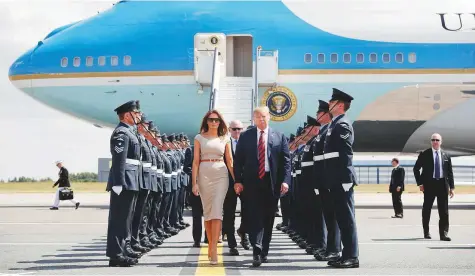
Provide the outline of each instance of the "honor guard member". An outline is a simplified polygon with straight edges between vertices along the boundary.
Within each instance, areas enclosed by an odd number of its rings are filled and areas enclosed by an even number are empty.
[[[174,144],[176,148],[176,155],[179,162],[178,176],[180,185],[178,189],[177,202],[177,220],[176,227],[182,230],[186,228],[186,226],[183,220],[183,210],[184,202],[185,178],[185,173],[183,172],[184,160],[184,155],[180,136],[181,134],[175,136],[175,142]]]
[[[172,163],[173,170],[172,177],[172,198],[170,207],[169,212],[169,222],[172,228],[176,229],[177,231],[181,230],[177,225],[177,210],[178,192],[181,184],[179,174],[180,165],[180,161],[178,157],[177,158],[176,148],[174,144],[175,139],[175,135],[174,133],[168,136],[170,149],[167,152]]]
[[[163,216],[163,225],[165,232],[170,233],[168,234],[175,235],[179,233],[178,229],[173,228],[171,224],[170,217],[170,213],[173,203],[173,199],[174,191],[176,191],[176,168],[174,159],[171,153],[170,142],[166,134],[162,134],[161,138],[165,146],[165,150],[164,150],[163,154],[165,162],[166,191],[165,196],[166,204]]]
[[[157,191],[156,158],[152,148],[153,146],[151,142],[153,139],[152,134],[149,128],[150,121],[146,119],[145,115],[142,115],[142,122],[138,128],[140,134],[145,138],[142,144],[143,152],[142,159],[144,182],[151,185],[149,185],[148,193],[144,203],[142,220],[140,224],[138,233],[138,238],[139,244],[146,248],[152,249],[158,246],[156,243],[150,242],[148,230],[149,216],[154,195]]]
[[[132,226],[132,235],[131,246],[133,250],[143,253],[149,252],[151,249],[150,247],[146,247],[142,245],[139,235],[140,229],[143,223],[144,214],[145,208],[145,204],[147,200],[148,194],[151,188],[151,180],[150,176],[151,164],[151,156],[150,151],[146,144],[145,139],[143,135],[143,120],[146,120],[144,113],[138,125],[138,133],[137,133],[140,144],[141,152],[141,164],[140,169],[141,179],[139,187],[139,192],[135,208],[134,216]]]
[[[302,209],[301,194],[302,189],[301,188],[301,179],[302,169],[301,165],[302,159],[302,153],[305,146],[302,139],[303,138],[302,134],[304,130],[301,126],[297,130],[297,145],[295,169],[295,179],[293,203],[294,219],[295,223],[294,232],[290,234],[291,239],[298,244],[305,239],[302,236],[303,220],[307,219],[299,215]]]
[[[298,142],[300,137],[299,134],[299,130],[296,131],[294,142],[292,146],[293,154],[292,163],[291,161],[292,167],[292,178],[291,194],[289,194],[289,212],[290,216],[288,229],[287,229],[286,233],[291,237],[297,233],[297,215],[296,206],[297,188],[298,185],[297,180],[297,171],[299,159],[299,146]]]
[[[313,181],[315,192],[320,198],[322,205],[323,216],[324,216],[327,233],[327,241],[326,250],[314,252],[315,259],[322,261],[334,261],[340,259],[341,246],[340,231],[336,219],[333,201],[330,195],[330,188],[325,180],[324,151],[324,144],[328,128],[332,118],[329,112],[329,106],[327,102],[319,100],[319,107],[317,111],[317,115],[318,121],[321,125],[319,132],[312,146],[314,165],[314,172]]]
[[[291,192],[292,188],[293,168],[293,160],[294,154],[293,150],[290,150],[291,170],[291,181],[289,184],[289,190],[280,200],[281,204],[282,218],[282,223],[278,224],[277,223],[276,229],[281,231],[285,233],[285,232],[288,228],[289,224],[289,207],[290,209],[289,203],[290,205],[289,199]],[[289,139],[288,137],[288,141],[289,147],[290,149],[294,140],[295,136],[294,134],[291,134]]]
[[[132,226],[133,214],[139,190],[140,143],[136,135],[136,123],[141,120],[139,101],[130,101],[114,109],[119,116],[120,122],[112,133],[110,140],[110,150],[112,157],[112,163],[110,171],[106,190],[110,193],[110,204],[108,226],[106,256],[110,258],[109,266],[130,266],[137,264],[140,254],[133,251],[127,241],[132,235],[131,230]]]
[[[184,229],[190,226],[190,224],[185,222],[183,216],[186,200],[186,193],[188,185],[188,175],[182,170],[184,170],[185,158],[185,152],[187,147],[183,132],[178,137],[181,159],[181,169],[180,174],[181,172],[182,188],[180,194],[179,210],[178,223],[184,227],[183,229]]]
[[[161,145],[157,139],[159,132],[155,125],[153,121],[150,121],[148,127],[152,137],[151,142],[152,146],[151,149],[154,157],[152,166],[152,170],[155,170],[156,177],[154,185],[152,186],[151,195],[151,202],[150,211],[148,217],[148,222],[147,231],[149,239],[151,242],[157,245],[161,245],[164,238],[158,229],[159,208],[162,200],[163,190],[163,161],[159,153],[157,146]]]
[[[357,184],[356,176],[352,162],[353,156],[353,151],[352,147],[354,140],[354,134],[352,126],[345,114],[350,107],[353,97],[339,90],[334,88],[332,97],[329,103],[329,109],[333,117],[331,124],[328,129],[326,136],[324,147],[324,161],[326,173],[326,181],[330,189],[330,194],[333,199],[337,220],[340,230],[343,247],[342,255],[340,259],[336,261],[328,261],[329,265],[340,268],[352,268],[359,267],[359,261],[358,257],[359,253],[354,203],[354,191],[353,187]]]
[[[304,195],[306,199],[307,212],[310,219],[307,221],[308,225],[308,232],[306,252],[312,255],[319,251],[324,251],[327,245],[327,232],[323,214],[321,198],[315,191],[314,186],[314,177],[313,144],[314,144],[320,129],[320,123],[314,118],[310,116],[307,116],[308,136],[311,137],[306,144],[303,155],[302,166],[303,184],[305,191]]]
[[[171,186],[172,169],[170,161],[165,153],[168,148],[166,141],[168,141],[165,134],[157,135],[157,141],[159,145],[158,149],[158,153],[163,163],[162,184],[163,192],[159,208],[157,222],[156,232],[159,233],[160,237],[164,239],[171,237],[173,235],[169,232],[166,230],[169,229],[168,218],[166,215],[166,211],[170,202]]]

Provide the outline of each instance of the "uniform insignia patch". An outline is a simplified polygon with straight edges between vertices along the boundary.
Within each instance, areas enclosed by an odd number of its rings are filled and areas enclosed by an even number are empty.
[[[121,147],[115,146],[115,148],[114,148],[117,153],[121,153],[124,149],[124,147]]]
[[[339,136],[343,139],[347,139],[349,137],[350,133],[345,134],[347,135],[341,135]]]
[[[327,136],[331,136],[331,131],[333,130],[329,129],[328,128]]]
[[[309,145],[306,145],[304,149],[305,152],[308,152],[310,147]]]
[[[321,135],[318,135],[316,139],[317,142],[321,141],[320,140]]]

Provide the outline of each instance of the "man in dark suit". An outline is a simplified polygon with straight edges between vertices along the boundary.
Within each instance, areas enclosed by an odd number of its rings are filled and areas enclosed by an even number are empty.
[[[392,201],[395,214],[392,218],[403,218],[403,207],[402,203],[401,196],[404,190],[404,186],[405,172],[404,168],[399,166],[399,161],[397,158],[393,158],[391,164],[392,162],[393,169],[391,175],[391,179],[389,187],[389,191],[392,195]]]
[[[271,240],[276,208],[279,198],[288,191],[290,180],[290,154],[287,140],[285,136],[269,127],[268,125],[270,118],[269,110],[267,106],[255,108],[253,117],[256,127],[248,130],[242,134],[237,145],[234,162],[235,185],[234,186],[236,193],[239,194],[244,190],[246,195],[247,213],[247,218],[249,222],[250,241],[253,247],[253,266],[260,266],[262,262],[266,262],[269,249],[269,245]]]
[[[224,202],[223,211],[223,227],[222,231],[227,237],[227,241],[230,255],[235,256],[239,255],[239,251],[237,249],[237,242],[234,234],[235,224],[235,214],[238,196],[235,192],[233,187],[235,182],[229,173],[229,188]],[[239,195],[241,203],[241,224],[236,233],[241,237],[241,244],[245,250],[250,249],[246,233],[247,233],[246,219],[246,214],[245,210],[246,204],[244,203],[244,196],[245,192]],[[235,158],[236,147],[243,129],[242,122],[238,120],[230,121],[229,129],[231,136],[230,140],[233,159]]]
[[[69,173],[67,169],[63,165],[62,161],[58,161],[57,160],[56,165],[60,170],[58,174],[59,176],[58,180],[54,183],[53,188],[57,186],[58,186],[58,190],[56,192],[55,197],[55,201],[53,207],[50,208],[50,210],[58,210],[59,205],[60,201],[60,193],[63,189],[71,187],[69,179]],[[70,202],[71,202],[76,206],[76,210],[79,207],[80,203],[75,201],[76,200],[71,199]]]
[[[448,194],[451,199],[454,195],[454,182],[451,159],[449,155],[445,151],[441,149],[442,139],[440,134],[434,133],[431,138],[432,147],[420,153],[413,169],[416,182],[420,189],[424,194],[424,200],[422,214],[424,236],[427,240],[432,238],[429,232],[429,224],[432,206],[436,196],[439,216],[439,231],[440,239],[446,241],[452,240],[448,236],[449,225],[448,202]],[[419,172],[422,167],[422,174]]]

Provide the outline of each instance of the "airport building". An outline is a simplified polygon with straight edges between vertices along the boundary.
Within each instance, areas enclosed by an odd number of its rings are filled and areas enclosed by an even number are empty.
[[[358,160],[354,160],[355,170],[359,184],[389,184],[392,168],[390,164],[391,158],[376,160],[358,158]],[[456,185],[475,185],[475,164],[467,164],[467,162],[457,162],[453,160],[453,170]],[[98,163],[98,182],[107,182],[108,177],[111,164],[112,164],[111,158],[99,158]],[[405,177],[406,179],[405,184],[416,184],[413,173],[413,167],[415,163],[415,160],[408,160],[400,159],[400,166],[404,168],[406,172]]]

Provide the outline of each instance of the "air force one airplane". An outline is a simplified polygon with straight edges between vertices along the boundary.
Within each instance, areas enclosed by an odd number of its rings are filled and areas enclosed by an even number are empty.
[[[265,104],[271,109],[272,126],[289,134],[305,121],[307,115],[314,116],[320,99],[330,100],[333,86],[355,97],[349,112],[355,130],[355,152],[414,152],[428,147],[430,135],[436,131],[443,135],[445,149],[455,155],[475,155],[475,0],[427,1],[398,0],[228,1],[119,1],[110,9],[84,20],[56,28],[11,65],[8,77],[17,88],[46,105],[101,126],[116,126],[117,118],[113,110],[123,102],[133,99],[140,100],[143,111],[158,124],[162,133],[184,132],[193,137],[197,133],[201,119],[209,107],[211,86],[218,88],[215,103],[227,120],[238,119],[250,124],[252,103]],[[220,53],[214,61],[214,48]]]

